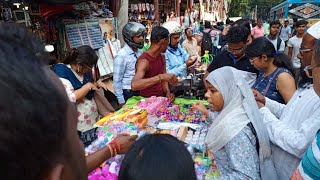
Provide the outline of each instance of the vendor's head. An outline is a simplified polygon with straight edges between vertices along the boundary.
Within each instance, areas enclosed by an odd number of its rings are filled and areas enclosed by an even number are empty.
[[[97,64],[98,58],[97,54],[95,52],[91,47],[87,45],[84,45],[77,48],[74,48],[68,51],[67,52],[63,61],[64,64],[70,64],[73,70],[77,72],[78,73],[83,74],[88,72],[92,70],[93,67]]]
[[[273,37],[277,37],[279,33],[281,25],[281,24],[277,19],[276,21],[272,21],[270,24],[269,31],[270,29],[270,33],[269,35]]]
[[[152,46],[156,46],[158,47],[157,49],[162,53],[164,53],[166,50],[168,46],[169,40],[169,32],[166,28],[159,26],[155,26],[157,27],[154,27],[151,33],[151,44]]]
[[[173,48],[177,48],[180,41],[182,29],[180,24],[178,22],[174,21],[168,21],[166,22],[161,26],[165,28],[169,31],[170,39],[169,46]]]
[[[245,49],[247,45],[248,41],[249,31],[245,26],[232,26],[229,30],[227,34],[228,50],[234,57],[234,58],[239,59],[244,56]]]
[[[186,148],[183,143],[176,138],[170,135],[160,134],[150,134],[146,135],[136,142],[132,147],[127,153],[121,165],[119,176],[119,180],[196,180],[196,176],[195,172],[194,165],[191,155]]]
[[[290,61],[287,56],[282,53],[276,51],[273,44],[270,41],[263,37],[259,37],[261,38],[254,39],[252,43],[248,45],[245,51],[246,52],[246,56],[249,58],[251,63],[256,69],[261,70],[265,70],[274,65],[278,67],[285,68],[289,70],[294,74],[293,71]]]
[[[8,24],[2,23],[0,26],[0,64],[0,77],[3,81],[0,81],[0,110],[1,119],[0,124],[0,165],[1,169],[0,174],[1,179],[5,179],[16,180],[20,179],[31,180],[55,179],[76,180],[82,180],[87,178],[83,146],[79,139],[76,129],[77,123],[77,116],[75,106],[70,102],[60,81],[57,77],[47,66],[46,58],[43,54],[44,47],[40,41],[26,29],[13,24]],[[29,42],[27,46],[20,42]]]
[[[143,48],[144,44],[144,39],[146,35],[146,30],[145,26],[139,23],[135,22],[128,22],[124,27],[122,31],[122,33],[124,40],[130,47],[134,49],[134,50]]]
[[[317,40],[314,47],[313,56],[310,66],[307,66],[306,71],[309,73],[307,73],[310,77],[314,77],[313,78],[314,89],[318,96],[320,96],[320,40]]]

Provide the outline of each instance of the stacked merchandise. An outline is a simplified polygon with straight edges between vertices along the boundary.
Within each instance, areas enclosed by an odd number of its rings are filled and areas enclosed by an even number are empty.
[[[129,11],[129,16],[130,20],[134,21],[149,20],[154,20],[155,16],[154,11],[155,13],[155,6],[153,4],[145,3],[140,3],[138,4],[131,4],[130,13]]]
[[[194,158],[196,174],[198,179],[208,179],[219,176],[217,169],[214,165],[214,159],[207,153],[207,149],[204,144],[204,140],[207,132],[208,125],[205,117],[192,111],[189,106],[173,104],[171,104],[167,98],[161,97],[151,97],[148,99],[142,99],[131,108],[124,108],[116,112],[108,114],[96,123],[94,126],[99,127],[97,135],[98,135],[98,139],[85,149],[86,153],[89,154],[93,153],[108,144],[119,133],[126,133],[132,135],[137,135],[140,137],[148,133],[155,133],[170,134],[176,137],[180,140],[186,143],[186,147]],[[104,163],[98,168],[89,174],[88,179],[91,180],[117,180],[120,167],[123,155],[118,155],[113,158],[111,158]]]

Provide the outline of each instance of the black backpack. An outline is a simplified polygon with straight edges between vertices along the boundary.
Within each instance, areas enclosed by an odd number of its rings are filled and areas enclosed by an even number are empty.
[[[277,44],[276,51],[279,51],[282,41],[282,40],[278,35],[277,40]],[[267,36],[264,36],[264,38],[266,38],[268,40]]]
[[[208,31],[210,32],[206,32],[202,31],[203,34],[201,47],[202,55],[203,55],[205,50],[209,50],[210,55],[212,52],[212,48],[213,44],[211,36],[211,34],[210,34],[212,30]]]
[[[278,35],[277,40],[277,47],[276,51],[279,51],[282,41],[280,37]]]

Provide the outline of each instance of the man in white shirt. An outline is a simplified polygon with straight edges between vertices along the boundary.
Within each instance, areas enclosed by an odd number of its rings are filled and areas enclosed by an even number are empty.
[[[291,27],[287,25],[289,25],[289,21],[287,20],[285,20],[284,24],[280,29],[280,37],[285,43],[285,45],[291,36]]]
[[[274,21],[270,23],[270,34],[267,36],[264,37],[269,40],[274,46],[276,50],[276,51],[283,52],[284,52],[285,48],[285,44],[284,41],[279,38],[278,33],[279,35],[279,31],[280,25],[281,25],[279,21]]]
[[[302,77],[299,83],[299,87],[287,105],[283,105],[264,97],[255,90],[254,93],[261,112],[264,117],[264,124],[266,125],[270,139],[273,144],[272,149],[272,157],[277,173],[279,179],[289,179],[300,161],[303,154],[311,143],[320,127],[320,100],[313,88],[312,81],[306,74],[301,72]],[[311,65],[312,53],[316,38],[320,36],[320,30],[312,30],[310,32],[306,33],[302,40],[300,52],[298,56],[301,60],[303,66]]]
[[[298,82],[300,75],[300,69],[301,65],[300,60],[297,56],[299,53],[300,46],[302,42],[302,39],[305,33],[306,25],[307,27],[308,22],[304,20],[300,20],[296,23],[297,33],[297,34],[289,39],[287,45],[289,47],[288,56],[291,61],[295,72],[295,79],[296,83]]]

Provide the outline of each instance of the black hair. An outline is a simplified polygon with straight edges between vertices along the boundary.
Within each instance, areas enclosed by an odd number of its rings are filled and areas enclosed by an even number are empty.
[[[192,29],[189,27],[188,26],[185,30],[185,34],[187,34],[187,30]]]
[[[150,37],[151,43],[158,43],[161,39],[165,39],[169,38],[169,32],[166,28],[159,26],[155,26],[152,30],[151,35],[151,39]]]
[[[209,21],[205,21],[205,26],[204,24],[205,28],[211,28],[211,23]]]
[[[233,25],[234,26],[246,26],[244,27],[248,28],[248,29],[251,34],[251,29],[250,22],[248,20],[244,19],[240,19],[236,21],[235,21]]]
[[[301,25],[307,25],[308,23],[308,21],[304,20],[300,20],[298,21],[297,21],[295,25],[296,25],[296,27],[300,26]]]
[[[119,180],[186,180],[196,180],[196,176],[193,161],[191,155],[186,148],[183,143],[176,138],[170,135],[158,134],[150,134],[146,135],[136,142],[132,147],[127,153],[122,163],[119,174]]]
[[[250,35],[250,33],[247,27],[243,26],[232,26],[229,30],[226,36],[227,38],[227,42],[230,43],[238,43],[242,42],[246,43],[249,35]]]
[[[67,51],[65,57],[63,61],[64,64],[75,64],[86,65],[90,67],[93,67],[97,62],[99,58],[96,53],[94,49],[87,45],[86,45],[79,46],[81,47],[70,49],[72,50]]]
[[[293,19],[293,22],[297,22],[298,20],[297,16],[296,18],[295,16]]]
[[[226,20],[226,25],[228,25],[232,22],[231,21],[228,17]]]
[[[281,25],[280,21],[277,20],[275,21],[270,22],[270,29],[271,27],[271,26],[276,25],[282,26]]]
[[[245,53],[247,57],[251,58],[258,57],[262,55],[266,55],[269,58],[274,58],[273,64],[280,68],[284,68],[289,70],[293,76],[294,74],[293,68],[292,66],[289,59],[285,54],[278,52],[276,52],[274,45],[268,40],[264,37],[259,37],[261,38],[254,39],[253,41],[250,45],[249,44],[245,50]]]
[[[289,22],[289,20],[285,20],[284,22],[287,23],[285,22]]]
[[[51,76],[55,76],[48,68],[43,44],[36,36],[23,27],[14,24],[0,23],[0,90],[0,115],[1,119],[0,124],[0,175],[1,179],[20,180],[20,179],[31,180],[39,180],[44,179],[51,169],[59,163],[63,163],[66,149],[67,116],[66,115],[68,100],[67,96],[61,84],[54,82]],[[57,84],[61,86],[61,90],[58,89]]]

